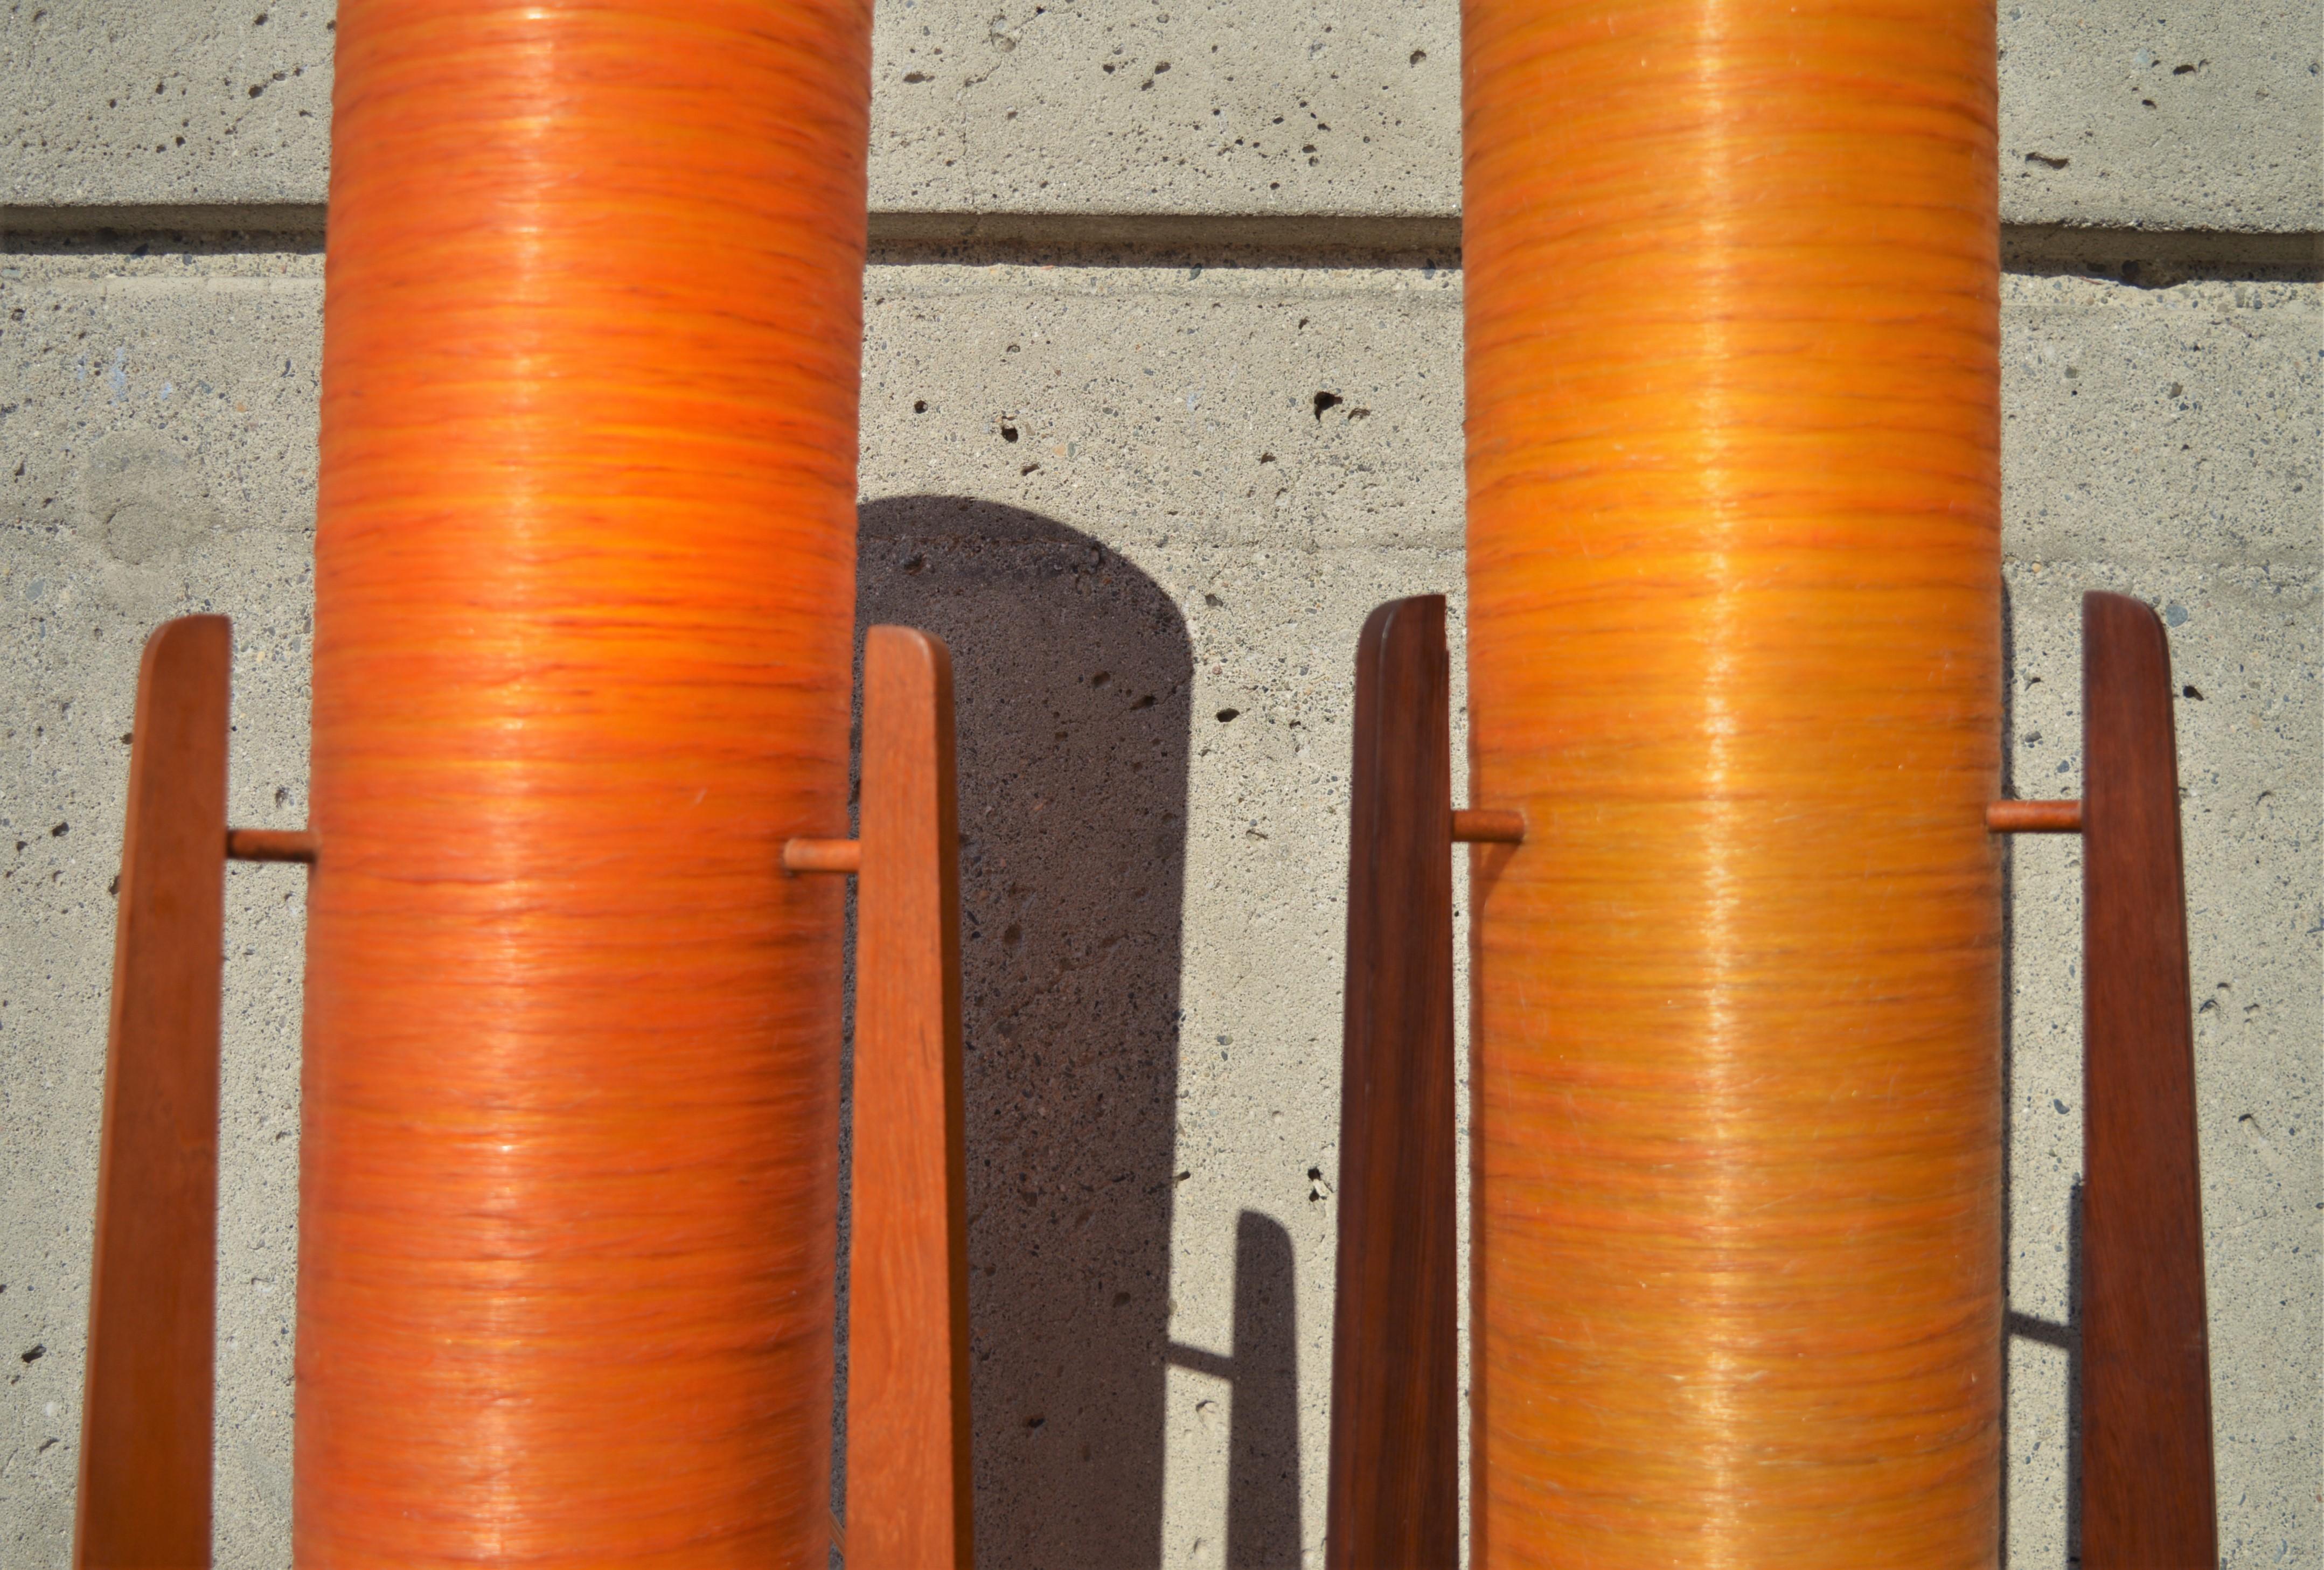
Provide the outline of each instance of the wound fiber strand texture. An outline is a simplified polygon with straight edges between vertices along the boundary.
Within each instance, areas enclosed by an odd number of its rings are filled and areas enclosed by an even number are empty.
[[[1984,0],[1466,0],[1464,41],[1472,801],[1526,813],[1525,843],[1477,850],[1474,1527],[1481,1566],[1971,1566],[1996,1556],[2001,1308],[1997,858],[1981,820],[1998,773],[1997,263],[1994,18]]]
[[[786,837],[844,835],[870,14],[864,0],[342,0],[327,261],[314,693],[313,828],[303,1127],[294,1544],[300,1566],[816,1566],[827,1557],[842,885],[779,872]]]

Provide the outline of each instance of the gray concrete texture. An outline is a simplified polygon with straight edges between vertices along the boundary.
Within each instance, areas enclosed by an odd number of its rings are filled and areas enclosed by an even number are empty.
[[[1328,1387],[1350,662],[1362,616],[1396,594],[1448,592],[1461,636],[1460,277],[1452,253],[1344,249],[1351,234],[1448,235],[1455,198],[1457,43],[1453,6],[961,5],[881,0],[877,36],[874,207],[920,244],[877,258],[866,281],[861,617],[926,625],[953,644],[959,675],[980,1556],[988,1568],[1320,1565]],[[2026,795],[2079,789],[2079,594],[2103,586],[2151,598],[2172,628],[2181,728],[2225,1564],[2260,1566],[2322,1561],[2324,1075],[2324,716],[2318,693],[2324,317],[2316,270],[2251,262],[2312,251],[2323,192],[2316,56],[2324,4],[2202,5],[2153,18],[2122,0],[2002,6],[2004,191],[2020,270],[2005,280],[2005,455],[2013,785]],[[0,23],[17,147],[0,200],[19,205],[0,277],[0,1134],[8,1152],[0,1244],[0,1565],[68,1563],[111,926],[136,642],[154,621],[189,609],[226,611],[237,624],[232,811],[246,824],[303,821],[316,385],[331,11],[313,5],[20,0]],[[238,866],[230,873],[217,1563],[286,1564],[301,882],[294,868]],[[2032,839],[2012,849],[2009,1565],[2070,1563],[2072,1199],[2080,1157],[2078,877],[2071,841]],[[2097,266],[2058,261],[2057,225],[2145,228],[2136,242],[2077,241]],[[1017,243],[946,247],[927,238],[1014,226]],[[2275,235],[2224,267],[2157,268]],[[1220,248],[1240,221],[1287,252]]]
[[[1391,5],[1326,0],[1255,7],[1213,0],[961,4],[947,0],[878,0],[871,201],[880,214],[1451,216],[1459,208],[1459,7],[1451,0]],[[2191,0],[2160,15],[2145,0],[2006,0],[1999,7],[2003,217],[2011,224],[2311,232],[2324,227],[2324,6],[2316,0]],[[14,146],[0,205],[151,207],[322,203],[327,184],[333,6],[310,0],[13,0],[0,30]]]

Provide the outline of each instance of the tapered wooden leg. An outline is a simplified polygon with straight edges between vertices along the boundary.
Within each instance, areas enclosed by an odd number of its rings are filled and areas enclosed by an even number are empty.
[[[231,630],[226,618],[206,614],[165,622],[145,644],[135,705],[106,1060],[76,1529],[78,1570],[198,1570],[210,1563],[219,1038]]]
[[[1340,1219],[1327,1519],[1327,1565],[1333,1570],[1452,1570],[1458,1560],[1456,1298],[1449,672],[1442,596],[1395,601],[1373,612],[1361,634],[1357,662],[1340,1168]]]
[[[874,627],[866,643],[858,900],[847,1422],[846,1558],[850,1570],[968,1570],[973,1564],[964,1156],[953,712],[949,656],[943,642],[910,629]]]
[[[2209,1570],[2218,1563],[2201,1213],[2171,667],[2165,631],[2150,607],[2126,596],[2093,592],[2084,599],[2085,1277],[2083,1308],[2081,1565],[2091,1570]]]

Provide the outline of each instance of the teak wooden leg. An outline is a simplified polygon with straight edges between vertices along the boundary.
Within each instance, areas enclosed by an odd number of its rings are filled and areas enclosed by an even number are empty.
[[[198,1570],[210,1562],[219,1040],[231,630],[226,618],[208,614],[174,620],[157,629],[145,644],[135,702],[105,1084],[76,1529],[78,1570]]]
[[[856,841],[791,840],[785,864],[796,871],[858,874],[845,1549],[849,1570],[971,1570],[973,1562],[956,822],[951,664],[943,642],[908,628],[874,627],[866,644],[860,837]]]
[[[2094,592],[2084,598],[2084,798],[2080,801],[1994,802],[1986,815],[1994,832],[2078,832],[2084,837],[2084,1110],[2080,1562],[2089,1570],[2204,1570],[2217,1565],[2215,1486],[2192,1034],[2168,635],[2151,608],[2133,597]]]
[[[2085,1131],[2081,1561],[2088,1570],[2208,1570],[2218,1564],[2212,1435],[2191,1024],[2170,657],[2164,628],[2148,605],[2126,596],[2092,592],[2084,599],[2084,816]]]
[[[1452,1570],[1458,1561],[1455,1170],[1449,683],[1443,597],[1423,596],[1384,604],[1369,618],[1359,645],[1355,703],[1335,1310],[1326,1561],[1332,1570]]]

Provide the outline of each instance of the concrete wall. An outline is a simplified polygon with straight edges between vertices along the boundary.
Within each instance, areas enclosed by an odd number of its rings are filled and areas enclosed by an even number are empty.
[[[1385,597],[1436,591],[1461,593],[1456,9],[1445,0],[1400,5],[883,1],[880,13],[863,429],[862,615],[927,625],[954,644],[961,691],[981,1556],[988,1567],[1321,1563],[1350,657],[1362,614]],[[2166,23],[2124,0],[2004,0],[2006,521],[2015,788],[2031,795],[2078,790],[2078,596],[2088,586],[2139,592],[2165,609],[2179,668],[2225,1562],[2267,1566],[2324,1560],[2319,1268],[2324,1194],[2319,553],[2324,333],[2316,263],[2324,212],[2319,0],[2174,5]],[[0,21],[12,145],[0,213],[0,1563],[67,1563],[111,924],[135,648],[152,621],[189,608],[227,611],[238,628],[233,814],[254,825],[302,822],[317,357],[332,13],[309,0],[25,0]],[[217,1562],[286,1564],[300,874],[244,865],[230,874]],[[2012,873],[2009,1563],[2070,1562],[2071,1196],[2080,1151],[2075,843],[2019,840]]]

